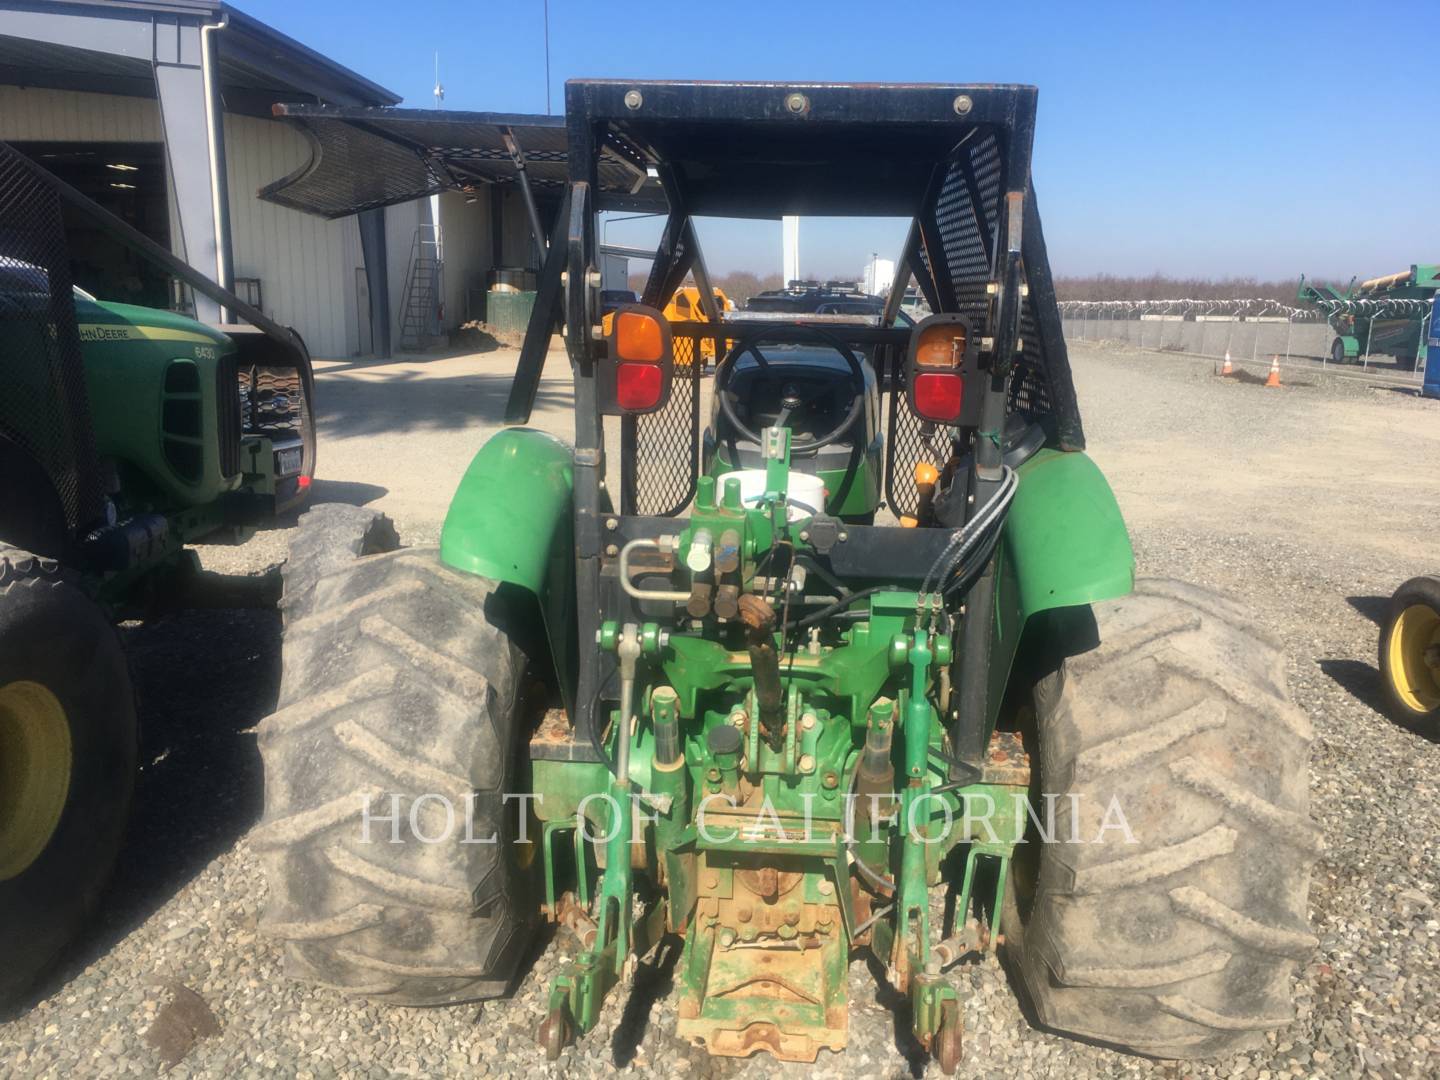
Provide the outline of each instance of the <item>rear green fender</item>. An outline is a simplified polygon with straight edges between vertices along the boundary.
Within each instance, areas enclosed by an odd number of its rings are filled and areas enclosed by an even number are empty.
[[[1083,453],[1042,449],[1018,468],[1019,485],[1008,514],[998,558],[988,703],[990,724],[995,722],[1025,625],[1032,616],[1047,610],[1086,605],[1129,594],[1134,584],[1134,558],[1125,523],[1109,484],[1095,463]]]
[[[1085,454],[1044,449],[1018,468],[1019,485],[1008,515],[1004,536],[1005,554],[1014,574],[1018,611],[1022,622],[1039,611],[1088,604],[1128,594],[1134,583],[1134,558],[1125,523],[1111,488],[1096,464]]]
[[[506,428],[489,439],[472,459],[452,500],[441,532],[440,561],[458,570],[509,585],[536,598],[559,679],[568,699],[575,669],[574,615],[573,480],[571,448],[547,433],[531,428]]]

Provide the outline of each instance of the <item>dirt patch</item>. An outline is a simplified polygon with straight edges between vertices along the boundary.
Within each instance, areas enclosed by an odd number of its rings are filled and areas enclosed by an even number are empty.
[[[159,1010],[154,1021],[143,1037],[154,1050],[168,1069],[179,1063],[200,1039],[220,1034],[221,1027],[204,999],[184,985],[172,982],[167,984],[171,997]]]
[[[459,349],[472,353],[487,353],[503,347],[519,348],[523,343],[524,334],[504,331],[480,321],[472,321],[463,324],[450,334],[449,343],[452,348]]]

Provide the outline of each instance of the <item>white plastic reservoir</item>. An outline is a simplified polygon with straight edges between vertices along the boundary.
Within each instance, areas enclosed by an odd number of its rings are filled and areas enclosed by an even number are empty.
[[[825,503],[825,493],[822,481],[815,475],[791,471],[788,478],[787,507],[787,520],[794,521],[823,512]],[[717,482],[717,501],[723,494],[727,480],[733,477],[740,481],[741,501],[748,507],[755,507],[766,493],[766,471],[762,469],[746,469],[728,472],[721,475]]]

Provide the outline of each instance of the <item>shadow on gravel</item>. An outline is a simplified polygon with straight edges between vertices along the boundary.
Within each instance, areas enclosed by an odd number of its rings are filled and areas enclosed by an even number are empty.
[[[138,775],[130,824],[110,886],[101,897],[95,918],[49,973],[14,1010],[16,1016],[51,994],[144,922],[257,821],[262,809],[262,771],[254,734],[246,731],[275,709],[279,689],[281,620],[278,610],[213,610],[181,612],[122,629],[136,694],[141,732]]]
[[[514,372],[463,371],[444,375],[428,375],[413,371],[392,370],[375,379],[328,377],[330,372],[319,372],[323,387],[323,402],[317,424],[322,447],[326,439],[421,431],[454,431],[502,422]],[[570,387],[551,383],[539,387],[534,408],[539,413],[552,408],[570,409],[572,398]]]
[[[1323,659],[1316,662],[1320,669],[1343,689],[1362,704],[1379,713],[1385,713],[1379,670],[1369,664],[1351,659]]]
[[[363,507],[389,494],[389,489],[380,485],[353,481],[314,479],[312,483],[310,496],[299,505],[257,526],[257,532],[283,531],[294,528],[303,514],[314,507],[324,504],[340,504]]]
[[[388,489],[382,486],[363,482],[332,480],[317,478],[312,483],[310,496],[306,503],[306,508],[325,503],[338,503],[356,506],[364,506],[388,494]]]
[[[1399,728],[1412,733],[1433,743],[1440,744],[1440,731],[1432,724],[1406,722],[1391,716],[1384,701],[1380,673],[1378,669],[1364,662],[1345,659],[1317,660],[1319,667],[1339,685],[1359,701]]]
[[[673,986],[673,973],[683,947],[683,940],[676,936],[668,935],[662,939],[652,962],[638,964],[632,988],[611,1040],[612,1060],[615,1069],[624,1069],[632,1063],[644,1038],[655,1003],[670,993]]]
[[[917,1080],[923,1076],[931,1059],[929,1054],[914,1035],[913,1027],[914,1023],[913,1009],[909,996],[894,989],[886,977],[884,965],[874,954],[866,952],[866,961],[876,985],[876,1001],[894,1016],[895,1047],[906,1062],[910,1075]]]
[[[1378,627],[1382,623],[1390,603],[1390,597],[1372,596],[1350,596],[1345,599],[1355,611]]]

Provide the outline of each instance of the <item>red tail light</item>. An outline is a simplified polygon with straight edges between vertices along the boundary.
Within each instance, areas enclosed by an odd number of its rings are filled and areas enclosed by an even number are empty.
[[[974,425],[978,420],[976,403],[966,404],[965,381],[976,373],[977,359],[969,319],[951,312],[931,315],[917,324],[911,335],[907,364],[908,397],[913,412],[930,423],[960,426]]]
[[[630,412],[648,411],[656,407],[660,402],[663,389],[663,372],[660,364],[643,362],[620,362],[616,369],[616,402],[620,409]]]
[[[659,311],[639,304],[621,306],[605,318],[605,330],[609,341],[608,362],[602,369],[601,410],[610,415],[653,412],[664,405],[669,395],[674,357],[670,326]]]
[[[959,374],[920,373],[913,380],[913,402],[916,412],[924,419],[939,423],[954,423],[959,419],[963,404],[964,381]]]

